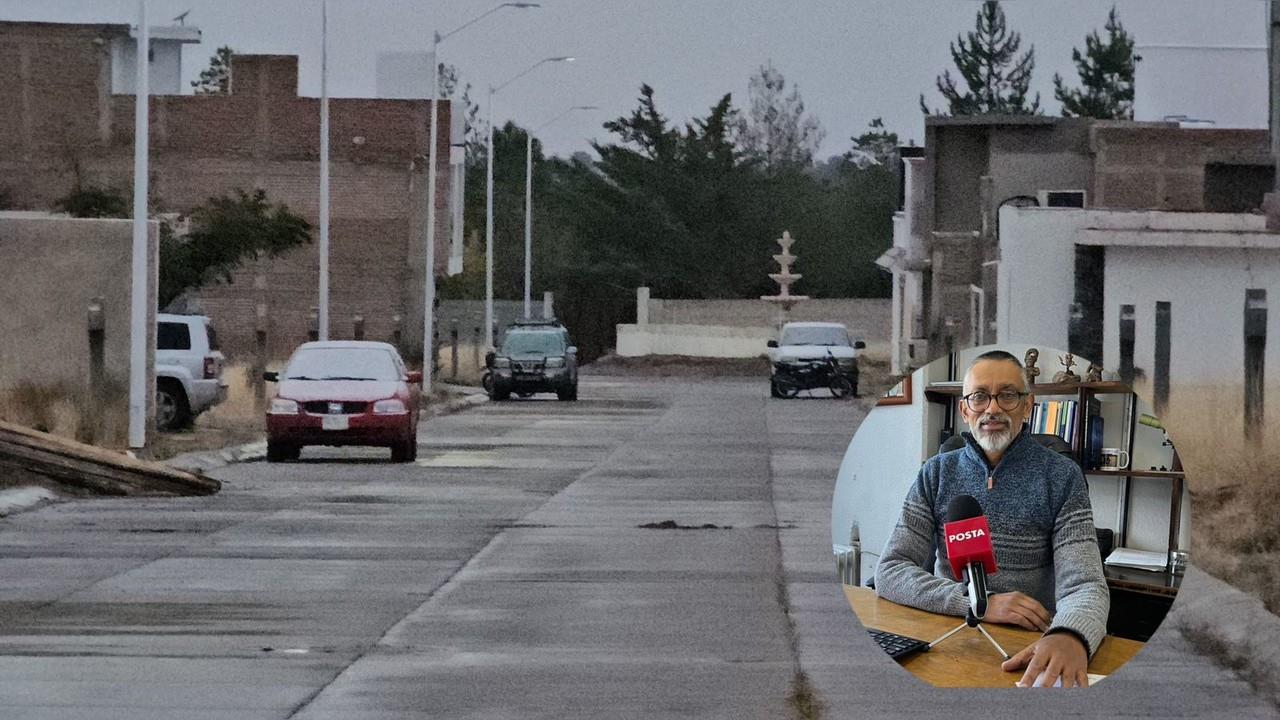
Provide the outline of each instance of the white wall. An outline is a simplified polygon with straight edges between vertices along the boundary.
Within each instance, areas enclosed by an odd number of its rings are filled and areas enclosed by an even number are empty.
[[[152,54],[150,69],[150,93],[154,95],[174,95],[183,93],[181,62],[182,43],[178,41],[153,38],[151,42]],[[116,37],[112,43],[112,91],[116,94],[133,94],[135,87],[136,65],[136,42],[131,37]]]
[[[650,355],[678,355],[698,357],[743,358],[761,357],[766,355],[768,339],[776,339],[776,331],[767,327],[732,327],[705,325],[650,324],[646,325],[620,324],[617,328],[617,354],[626,357]]]
[[[1068,344],[1068,312],[1074,296],[1074,238],[1078,230],[1088,225],[1088,211],[1060,208],[1019,208],[1006,206],[999,211],[1000,259],[997,284],[996,343],[1027,343],[1039,347],[1065,348]],[[1050,359],[1047,354],[1042,357],[1042,367]]]
[[[1156,301],[1171,301],[1171,377],[1176,384],[1243,385],[1243,313],[1246,288],[1266,289],[1269,303],[1267,357],[1275,359],[1280,330],[1280,251],[1232,248],[1158,248],[1108,247],[1105,278],[1106,300],[1104,311],[1104,354],[1118,359],[1119,347],[1118,315],[1121,304],[1135,304],[1135,365],[1152,372],[1154,355],[1154,316]]]
[[[864,581],[871,577],[884,545],[897,522],[903,501],[925,457],[925,421],[928,405],[923,396],[923,368],[913,374],[914,389],[912,405],[877,406],[865,418],[849,445],[838,473],[832,508],[832,546],[848,545],[851,525],[857,524],[862,547],[862,577]]]

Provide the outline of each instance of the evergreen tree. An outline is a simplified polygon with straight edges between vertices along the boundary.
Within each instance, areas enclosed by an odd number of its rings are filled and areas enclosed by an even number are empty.
[[[234,51],[228,46],[223,46],[218,48],[210,59],[208,67],[200,72],[199,79],[190,82],[195,94],[226,94],[230,91],[231,57]]]
[[[787,80],[769,61],[750,81],[748,89],[749,107],[747,113],[737,120],[736,129],[738,142],[749,158],[757,160],[768,170],[777,170],[788,167],[804,167],[812,164],[814,156],[825,134],[818,120],[805,112],[805,105],[796,86],[787,94]]]
[[[1133,119],[1135,59],[1135,38],[1123,28],[1114,5],[1109,14],[1105,28],[1108,34],[1105,42],[1096,30],[1086,37],[1086,47],[1083,55],[1079,48],[1074,48],[1072,56],[1082,84],[1082,88],[1069,88],[1058,74],[1054,74],[1055,96],[1062,104],[1063,117],[1086,117],[1104,119]]]
[[[967,39],[959,36],[950,46],[953,60],[966,88],[962,90],[947,69],[936,80],[937,89],[948,103],[948,112],[931,111],[921,94],[920,105],[925,114],[973,115],[994,114],[1040,114],[1038,92],[1033,101],[1027,102],[1034,61],[1034,46],[1019,57],[1020,33],[1008,31],[1004,13],[997,0],[986,0],[977,14],[974,31],[967,33]]]
[[[851,139],[854,145],[853,149],[845,153],[844,159],[860,167],[865,167],[871,165],[889,165],[897,155],[897,149],[900,143],[897,133],[886,130],[882,118],[877,117],[870,122],[867,130]]]

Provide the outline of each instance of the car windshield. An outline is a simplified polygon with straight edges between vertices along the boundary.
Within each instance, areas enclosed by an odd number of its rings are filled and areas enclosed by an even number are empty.
[[[352,380],[395,381],[401,378],[391,353],[386,350],[374,348],[306,348],[296,352],[285,370],[284,380]]]
[[[784,330],[780,344],[787,345],[851,346],[846,329],[839,327],[789,327]]]
[[[565,355],[565,345],[561,333],[554,331],[542,331],[526,332],[513,332],[507,335],[502,345],[501,354],[505,356],[534,355],[544,356]]]

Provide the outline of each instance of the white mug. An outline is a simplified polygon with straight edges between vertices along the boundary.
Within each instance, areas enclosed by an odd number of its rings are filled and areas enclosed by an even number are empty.
[[[1129,455],[1127,451],[1115,448],[1102,448],[1100,452],[1100,468],[1106,470],[1120,470],[1127,469],[1129,462]]]

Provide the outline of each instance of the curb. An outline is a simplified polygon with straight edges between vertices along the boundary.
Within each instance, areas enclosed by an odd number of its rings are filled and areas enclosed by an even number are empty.
[[[210,471],[234,464],[265,460],[267,445],[265,439],[251,443],[210,451],[200,451],[179,455],[164,461],[165,465],[197,474],[206,474]],[[421,417],[434,418],[458,412],[488,402],[488,397],[482,393],[474,393],[474,388],[468,388],[472,393],[448,399],[442,403],[427,407],[421,413]]]
[[[1260,600],[1191,565],[1187,569],[1182,590],[1166,618],[1200,653],[1211,657],[1240,674],[1263,698],[1280,707],[1280,617],[1268,611]],[[1191,593],[1186,592],[1188,584],[1193,588]]]

